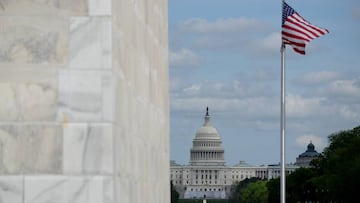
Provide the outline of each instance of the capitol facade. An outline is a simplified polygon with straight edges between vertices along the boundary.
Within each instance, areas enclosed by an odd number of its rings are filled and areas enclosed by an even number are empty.
[[[207,108],[204,120],[204,124],[197,130],[190,153],[190,160],[188,165],[183,165],[177,164],[173,159],[170,163],[170,178],[181,199],[198,199],[202,198],[213,199],[225,199],[229,198],[231,190],[231,186],[247,178],[257,177],[263,179],[267,179],[278,178],[280,175],[280,165],[278,164],[271,165],[253,166],[248,164],[244,161],[241,161],[237,164],[233,166],[226,166],[224,158],[224,150],[220,136],[216,128],[211,125],[209,112]],[[286,174],[291,173],[301,166],[289,164],[286,167]]]

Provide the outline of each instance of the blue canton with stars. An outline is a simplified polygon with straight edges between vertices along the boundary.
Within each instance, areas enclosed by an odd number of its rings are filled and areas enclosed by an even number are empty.
[[[287,17],[292,15],[297,12],[287,4],[284,1],[283,6],[282,21],[282,26],[285,22]]]

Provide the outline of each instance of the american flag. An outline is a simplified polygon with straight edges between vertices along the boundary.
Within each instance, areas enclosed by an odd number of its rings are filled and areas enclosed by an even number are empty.
[[[282,25],[282,41],[284,44],[288,44],[293,47],[294,51],[295,51],[301,54],[305,54],[305,47],[307,43],[314,39],[324,35],[329,32],[327,29],[320,28],[311,24],[302,17],[292,8],[284,2],[283,4]]]

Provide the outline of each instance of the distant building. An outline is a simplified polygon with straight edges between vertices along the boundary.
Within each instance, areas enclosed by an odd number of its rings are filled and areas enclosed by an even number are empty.
[[[314,143],[313,145],[311,141],[310,142],[307,147],[307,150],[303,153],[299,155],[296,159],[295,165],[302,167],[308,167],[310,166],[310,162],[314,159],[318,158],[321,155],[315,149]]]
[[[247,178],[256,177],[264,179],[270,179],[280,177],[280,165],[256,166],[249,165],[245,161],[241,161],[237,164],[233,166],[226,166],[224,159],[224,149],[222,146],[222,142],[218,132],[210,123],[210,116],[207,108],[203,126],[198,129],[193,140],[193,145],[190,151],[190,160],[189,165],[178,165],[173,159],[170,163],[171,173],[170,178],[180,195],[180,198],[189,199],[197,198],[220,199],[225,199],[229,198],[231,186]],[[290,173],[296,170],[300,166],[290,165],[286,165],[286,173]]]

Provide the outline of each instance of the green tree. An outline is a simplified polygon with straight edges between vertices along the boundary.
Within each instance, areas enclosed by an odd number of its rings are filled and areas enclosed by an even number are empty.
[[[179,199],[179,194],[175,189],[173,184],[171,180],[170,184],[171,194],[171,203],[177,203]]]
[[[253,183],[262,179],[255,177],[250,177],[252,178],[247,178],[242,181],[236,183],[232,185],[230,199],[229,197],[229,202],[232,203],[237,203],[239,200],[239,191],[244,188],[247,187],[248,184]]]
[[[314,168],[301,168],[286,177],[286,198],[287,202],[303,202],[307,201],[318,202],[341,202],[346,203],[355,202],[359,202],[360,198],[358,195],[359,192],[358,185],[360,181],[360,126],[359,126],[351,130],[335,133],[329,136],[330,145],[324,149],[324,151],[320,157],[311,163]],[[280,183],[279,179],[269,180],[267,186],[269,194],[268,199],[268,203],[279,202],[280,190]]]
[[[359,126],[351,130],[335,133],[329,136],[330,145],[324,149],[323,155],[319,160],[314,162],[314,164],[318,172],[318,177],[316,177],[312,180],[321,188],[319,188],[327,200],[342,202],[350,202],[359,201],[358,193],[359,193],[358,185],[360,181],[360,126]]]
[[[255,203],[253,202],[260,203],[266,203],[268,199],[268,191],[266,185],[267,182],[265,181],[259,181],[252,183],[248,184],[245,188],[242,188],[239,192],[239,197],[240,203]]]
[[[318,199],[316,192],[318,191],[316,185],[313,181],[313,178],[317,176],[314,168],[300,168],[292,173],[286,176],[286,202],[298,202],[313,201]],[[270,180],[267,184],[268,194],[268,203],[276,203],[280,201],[280,178]]]
[[[319,191],[316,183],[312,180],[316,177],[316,173],[314,168],[300,168],[291,174],[287,176],[286,183],[286,194],[287,192],[286,198],[287,202],[296,202],[301,201],[299,202],[312,201],[318,201],[319,199],[317,192]]]
[[[268,181],[266,187],[267,185],[268,193],[268,203],[279,203],[280,201],[280,179],[278,178],[274,179],[272,179]]]

